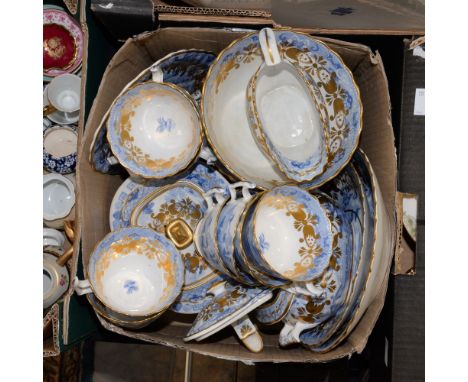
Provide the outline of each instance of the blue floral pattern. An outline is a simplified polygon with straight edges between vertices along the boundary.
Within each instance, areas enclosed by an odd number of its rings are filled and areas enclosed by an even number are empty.
[[[69,155],[62,157],[56,157],[46,151],[45,147],[43,147],[43,167],[50,172],[62,174],[69,174],[75,172],[77,159],[77,153],[75,152]],[[43,137],[53,128],[58,127],[55,125],[51,125],[43,130]],[[77,130],[74,125],[68,125],[67,128],[72,129],[76,134]]]
[[[262,251],[266,251],[270,248],[270,244],[266,241],[265,236],[262,232],[259,237],[259,244],[260,248]]]
[[[160,117],[159,119],[158,117],[158,125],[156,129],[157,132],[161,133],[166,132],[170,132],[174,127],[174,121],[170,118],[165,119],[164,117]]]
[[[198,50],[188,50],[168,55],[159,61],[159,66],[163,72],[164,81],[179,86],[189,92],[198,104],[200,101],[202,88],[204,79],[208,70],[216,55],[209,52]],[[97,171],[104,173],[114,174],[118,172],[118,165],[110,165],[107,160],[112,154],[109,144],[106,137],[107,133],[107,127],[103,125],[97,135],[94,146],[91,149],[92,164]],[[137,83],[148,81],[151,76],[149,69],[142,77],[138,79]]]
[[[138,289],[137,283],[133,280],[126,280],[124,283],[124,288],[126,289],[127,293],[127,294],[131,294],[139,290]]]

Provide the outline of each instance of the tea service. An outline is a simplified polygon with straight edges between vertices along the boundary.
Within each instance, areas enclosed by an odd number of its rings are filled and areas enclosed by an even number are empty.
[[[132,330],[144,328],[170,309],[175,313],[196,315],[184,341],[202,341],[230,326],[241,343],[254,353],[263,350],[262,329],[264,325],[279,325],[278,342],[281,347],[299,344],[315,352],[329,352],[348,336],[379,291],[391,258],[393,239],[390,220],[372,167],[364,152],[357,148],[362,126],[362,108],[356,83],[341,58],[324,43],[299,32],[266,28],[237,39],[217,55],[193,50],[174,52],[149,67],[126,86],[112,104],[95,133],[89,160],[97,171],[111,174],[119,165],[130,174],[115,193],[109,212],[110,233],[98,243],[90,257],[85,280],[75,280],[74,287],[77,294],[85,294],[98,315],[116,325]],[[198,71],[194,74],[185,69],[192,60]],[[166,65],[169,61],[176,75],[172,77]]]

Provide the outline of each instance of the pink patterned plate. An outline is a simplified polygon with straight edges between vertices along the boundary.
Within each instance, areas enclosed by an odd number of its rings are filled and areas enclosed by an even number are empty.
[[[70,16],[64,11],[53,9],[44,9],[43,14],[43,75],[49,77],[55,77],[62,74],[75,72],[81,65],[83,54],[83,34],[80,25]]]

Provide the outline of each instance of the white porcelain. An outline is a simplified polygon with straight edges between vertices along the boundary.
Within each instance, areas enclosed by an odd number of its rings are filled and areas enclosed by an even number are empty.
[[[249,279],[245,279],[245,274],[237,267],[234,255],[234,239],[239,220],[244,210],[246,204],[252,199],[252,195],[249,190],[256,188],[254,184],[246,182],[237,182],[229,186],[230,192],[230,199],[218,212],[215,223],[216,230],[215,237],[218,252],[224,264],[229,271],[239,279],[249,284]],[[239,187],[242,191],[241,197],[238,197],[236,192]]]
[[[60,266],[57,262],[58,258],[61,253],[53,251],[50,249],[44,249],[43,254],[43,310],[54,304],[67,290],[69,285],[69,274],[66,266]]]
[[[258,270],[271,276],[298,282],[312,280],[321,275],[328,265],[332,252],[332,240],[331,223],[316,197],[295,186],[280,186],[265,192],[253,206],[249,207],[242,229],[242,242],[245,253],[250,261]]]
[[[81,79],[79,76],[72,74],[64,74],[54,78],[48,85],[48,97],[50,104],[59,110],[65,113],[73,113],[80,109],[80,99]]]
[[[45,220],[51,221],[64,218],[70,213],[75,203],[75,191],[73,183],[65,177],[59,174],[48,174],[43,176],[43,216]]]
[[[249,82],[247,90],[247,97],[250,125],[257,141],[266,155],[277,164],[280,170],[290,179],[299,182],[310,181],[323,172],[328,160],[328,151],[325,124],[319,110],[320,105],[315,95],[318,91],[314,84],[308,81],[300,69],[279,55],[274,32],[269,28],[264,28],[259,33],[259,39],[265,63],[260,66]]]
[[[73,124],[78,122],[79,118],[79,110],[71,113],[67,113],[57,110],[47,115],[47,119],[57,124],[64,125]],[[49,105],[50,103],[48,95],[49,84],[44,88],[43,95],[43,106],[45,107]]]
[[[194,241],[198,252],[209,265],[220,273],[230,277],[236,277],[225,265],[220,255],[216,240],[217,217],[221,209],[228,199],[224,192],[225,190],[221,188],[214,188],[204,193],[203,196],[208,207],[203,217],[197,226],[194,235]]]
[[[91,255],[87,269],[87,279],[75,283],[75,291],[79,294],[94,293],[103,304],[118,313],[138,320],[150,317],[160,312],[167,310],[180,294],[184,280],[184,266],[180,254],[172,243],[164,236],[149,228],[131,227],[111,232],[100,241]]]
[[[201,122],[196,105],[191,97],[184,89],[169,83],[162,83],[162,70],[157,66],[152,69],[153,77],[152,81],[135,84],[116,100],[111,110],[107,125],[107,137],[113,153],[117,159],[131,174],[147,178],[158,179],[172,176],[186,169],[197,157],[201,149],[202,141]]]
[[[43,228],[43,246],[49,246],[56,247],[62,250],[65,242],[65,235],[61,232],[55,229],[47,228]]]
[[[221,52],[211,66],[204,83],[201,106],[201,110],[204,121],[205,134],[216,156],[230,172],[239,179],[255,183],[260,189],[270,189],[276,186],[291,182],[264,153],[254,137],[249,124],[247,102],[245,98],[248,83],[260,66],[265,62],[260,45],[258,32],[252,32],[244,35],[233,42]],[[328,164],[323,172],[312,180],[302,183],[301,187],[307,189],[317,188],[337,175],[349,161],[358,144],[362,125],[362,107],[358,89],[351,72],[344,64],[341,58],[325,44],[304,33],[277,28],[274,32],[281,57],[298,67],[309,81],[317,86],[317,95],[327,102],[319,101],[322,117],[326,123],[329,153]]]
[[[358,276],[355,287],[359,291],[358,296],[351,300],[349,309],[347,313],[349,316],[344,325],[334,337],[318,349],[321,353],[331,350],[347,337],[356,326],[369,306],[374,300],[384,286],[384,282],[391,263],[395,238],[393,224],[387,211],[377,178],[373,170],[369,160],[363,151],[359,149],[355,155],[355,160],[354,165],[362,177],[367,171],[367,176],[370,176],[370,186],[365,190],[367,203],[374,203],[369,205],[369,208],[374,211],[373,217],[374,226],[368,231],[373,233],[364,237],[363,261],[365,268]]]
[[[203,308],[196,318],[191,328],[184,339],[184,341],[189,341],[193,340],[200,341],[216,333],[231,324],[238,337],[251,352],[260,352],[263,348],[263,341],[255,326],[248,317],[247,314],[270,299],[271,299],[273,294],[270,290],[263,288],[247,288],[240,285],[233,285],[223,282],[214,285],[208,292],[214,295],[213,300]]]
[[[77,147],[77,140],[78,138],[76,132],[68,127],[54,126],[45,134],[44,139],[43,145],[45,150],[50,154],[58,158],[67,156],[71,154],[76,153]]]

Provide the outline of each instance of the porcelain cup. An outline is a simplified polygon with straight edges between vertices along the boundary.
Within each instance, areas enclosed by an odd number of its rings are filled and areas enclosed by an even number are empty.
[[[75,128],[70,126],[64,126],[57,125],[48,127],[43,130],[43,167],[49,171],[62,174],[66,174],[74,172],[76,167],[77,151],[77,144],[78,136]]]
[[[257,269],[271,276],[297,282],[310,281],[321,275],[328,265],[332,252],[332,240],[331,223],[316,197],[295,186],[279,186],[263,194],[258,200],[246,213],[245,221],[242,227],[242,243],[249,260]]]
[[[78,113],[79,115],[81,90],[81,78],[76,75],[67,73],[56,77],[50,82],[47,88],[47,96],[49,104],[47,107],[45,104],[44,113],[47,115],[51,114],[55,112],[60,112],[65,119],[70,120],[75,119]]]
[[[111,232],[100,241],[91,255],[87,269],[87,279],[75,282],[75,290],[79,295],[93,293],[100,301],[104,305],[113,311],[130,319],[140,321],[153,316],[168,309],[180,294],[184,281],[184,266],[180,254],[172,243],[164,236],[149,228],[131,227]]]
[[[172,84],[163,82],[163,73],[159,66],[151,68],[152,80],[135,84],[117,98],[111,109],[107,124],[107,138],[116,160],[128,170],[131,175],[152,179],[166,178],[180,173],[188,168],[197,159],[202,147],[202,140],[201,121],[196,104],[187,91],[182,88]]]

